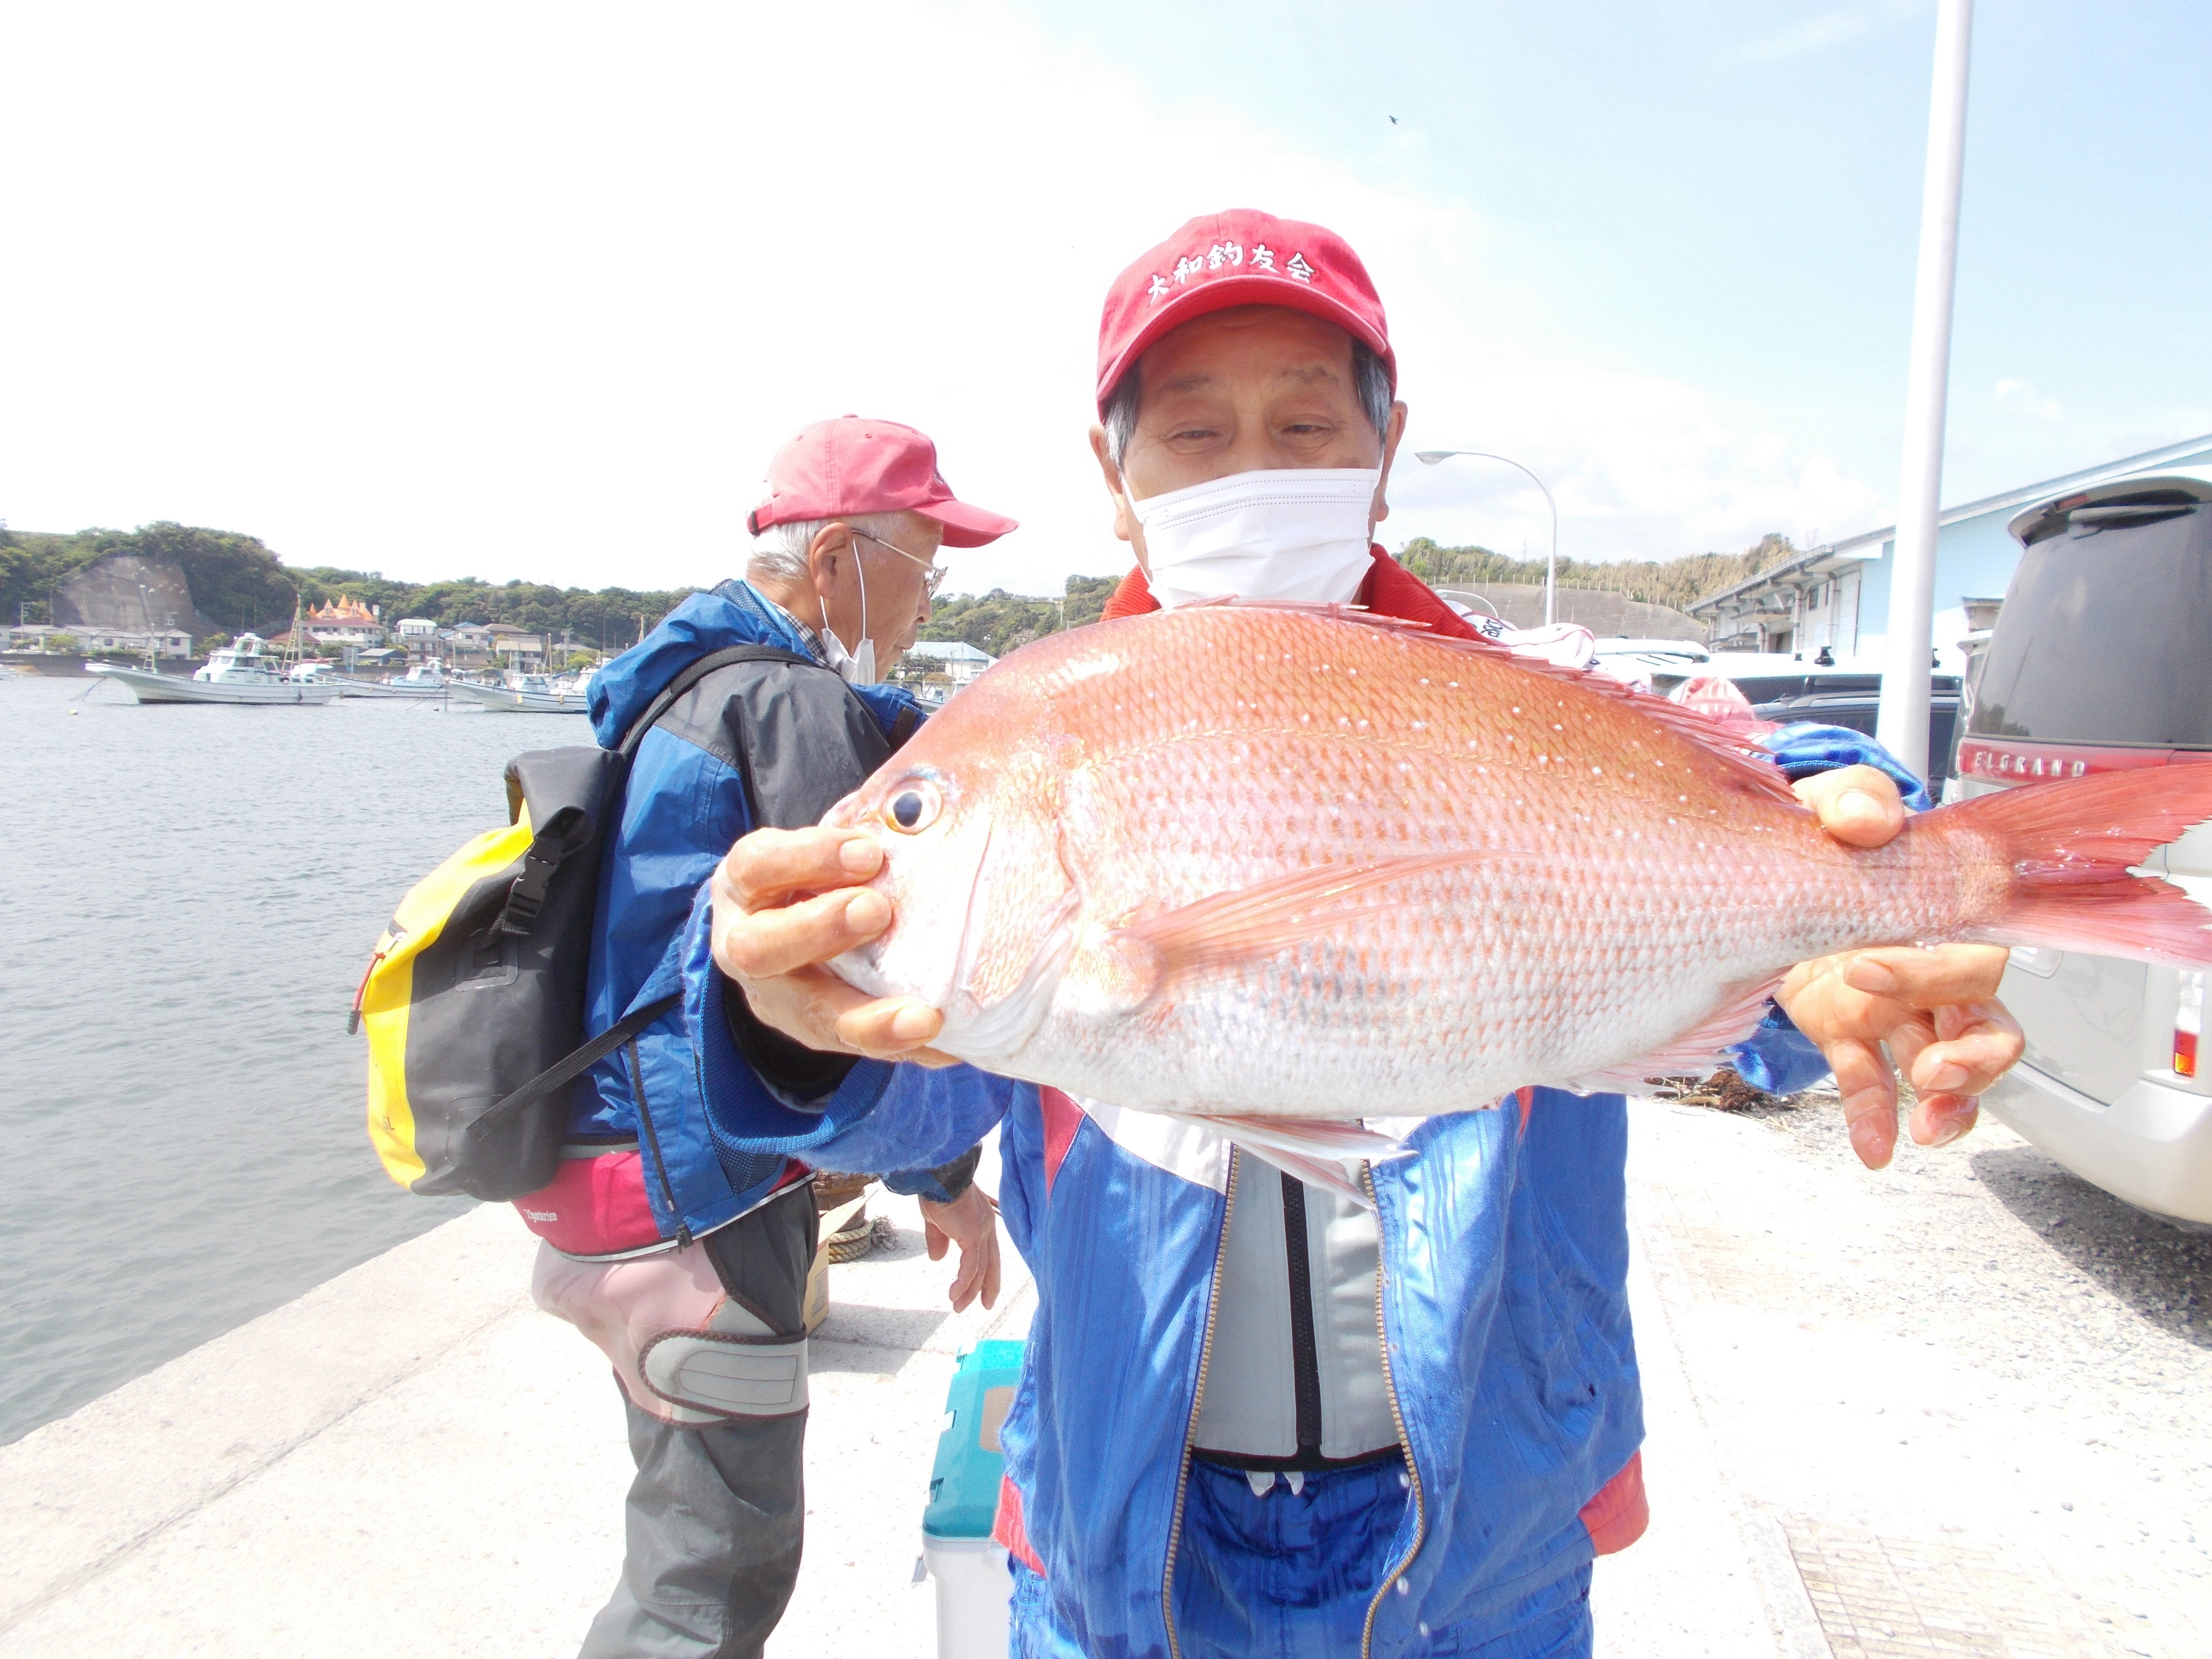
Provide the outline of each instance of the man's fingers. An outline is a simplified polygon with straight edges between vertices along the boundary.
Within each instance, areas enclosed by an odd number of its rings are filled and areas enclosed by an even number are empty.
[[[933,1261],[942,1261],[950,1244],[949,1237],[933,1222],[925,1221],[926,1245],[929,1259]]]
[[[2019,1025],[1999,1004],[1984,1003],[1936,1011],[1933,1040],[1918,1047],[1910,1058],[1891,1048],[1918,1093],[1978,1096],[1990,1089],[2021,1056],[2025,1042]]]
[[[981,1297],[983,1307],[988,1310],[994,1307],[1000,1290],[1002,1265],[995,1224],[987,1237],[985,1249],[987,1253]]]
[[[1978,1103],[1975,1097],[1952,1093],[1919,1095],[1913,1112],[1911,1128],[1916,1143],[1934,1148],[1949,1145],[1971,1131],[1978,1120]]]
[[[1908,947],[1875,948],[1852,953],[1843,971],[1844,982],[1853,989],[1923,1008],[1994,1001],[2009,955],[2005,946],[1955,944],[1929,948]]]
[[[1799,798],[1815,811],[1826,833],[1844,844],[1863,848],[1880,847],[1893,840],[1903,827],[1906,815],[1897,786],[1888,775],[1869,765],[1854,765],[1821,774],[1793,785]]]
[[[1893,1155],[1897,1132],[1895,1079],[1879,1045],[1849,1038],[1838,1041],[1826,1050],[1835,1076],[1853,1148],[1862,1163],[1872,1170],[1885,1167]]]
[[[816,828],[799,830],[759,830],[739,838],[720,864],[716,878],[732,900],[749,911],[789,893],[848,887],[872,878],[881,866],[882,850],[872,836],[854,830]]]
[[[871,889],[847,889],[821,894],[787,908],[719,917],[714,952],[718,963],[732,979],[769,979],[827,961],[878,936],[890,922],[890,902]]]
[[[841,1012],[836,1027],[839,1040],[849,1047],[875,1057],[911,1060],[941,1032],[944,1022],[942,1013],[926,1004],[910,999],[893,998],[862,1000]],[[922,1064],[952,1063],[948,1056],[936,1055]]]

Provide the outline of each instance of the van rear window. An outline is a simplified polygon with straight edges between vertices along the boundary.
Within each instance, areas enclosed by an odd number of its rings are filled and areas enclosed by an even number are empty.
[[[1967,729],[1975,736],[2100,744],[2212,748],[2212,511],[2202,508],[2153,519],[2111,521],[2085,535],[2086,524],[2040,538],[2025,550],[1990,641]]]

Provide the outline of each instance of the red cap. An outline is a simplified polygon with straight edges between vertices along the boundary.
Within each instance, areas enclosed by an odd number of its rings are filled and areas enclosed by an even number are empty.
[[[1171,329],[1209,312],[1244,305],[1275,305],[1297,309],[1336,325],[1378,354],[1395,386],[1395,366],[1382,302],[1363,264],[1346,242],[1328,229],[1247,209],[1195,218],[1123,271],[1109,291],[1101,322],[1097,395],[1102,415],[1115,385],[1151,345]]]
[[[923,433],[902,424],[849,416],[819,422],[803,429],[776,454],[768,471],[769,497],[747,517],[747,530],[756,536],[775,524],[906,510],[936,520],[945,526],[944,544],[958,549],[982,546],[1016,528],[1018,521],[957,501],[939,471],[934,444]]]

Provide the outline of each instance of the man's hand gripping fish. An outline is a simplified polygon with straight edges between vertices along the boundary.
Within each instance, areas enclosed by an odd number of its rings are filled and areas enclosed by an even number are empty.
[[[1528,662],[1498,647],[1322,608],[1213,605],[1049,635],[994,665],[823,822],[877,836],[891,927],[831,965],[860,990],[927,1000],[946,1017],[934,1047],[983,1067],[1122,1107],[1206,1119],[1299,1174],[1392,1146],[1350,1121],[1462,1111],[1529,1082],[1589,1089],[1705,1068],[1754,1028],[1786,969],[1853,947],[1961,941],[2055,946],[2197,967],[2212,964],[2212,910],[2128,867],[2212,814],[2212,765],[2159,768],[2018,788],[1921,814],[1887,847],[1854,851],[1828,837],[1773,765],[1740,749],[1710,720],[1590,673]]]

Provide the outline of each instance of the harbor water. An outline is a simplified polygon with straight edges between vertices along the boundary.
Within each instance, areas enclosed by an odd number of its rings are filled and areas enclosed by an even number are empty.
[[[0,967],[0,1135],[9,1164],[0,1224],[0,1444],[457,1213],[465,1201],[418,1199],[392,1184],[375,1160],[363,1129],[365,1040],[347,1036],[347,1010],[377,935],[405,889],[471,836],[505,821],[502,766],[514,753],[591,740],[587,721],[574,716],[487,713],[428,702],[343,700],[325,707],[137,707],[112,684],[0,674],[7,775],[0,796],[9,893]]]

